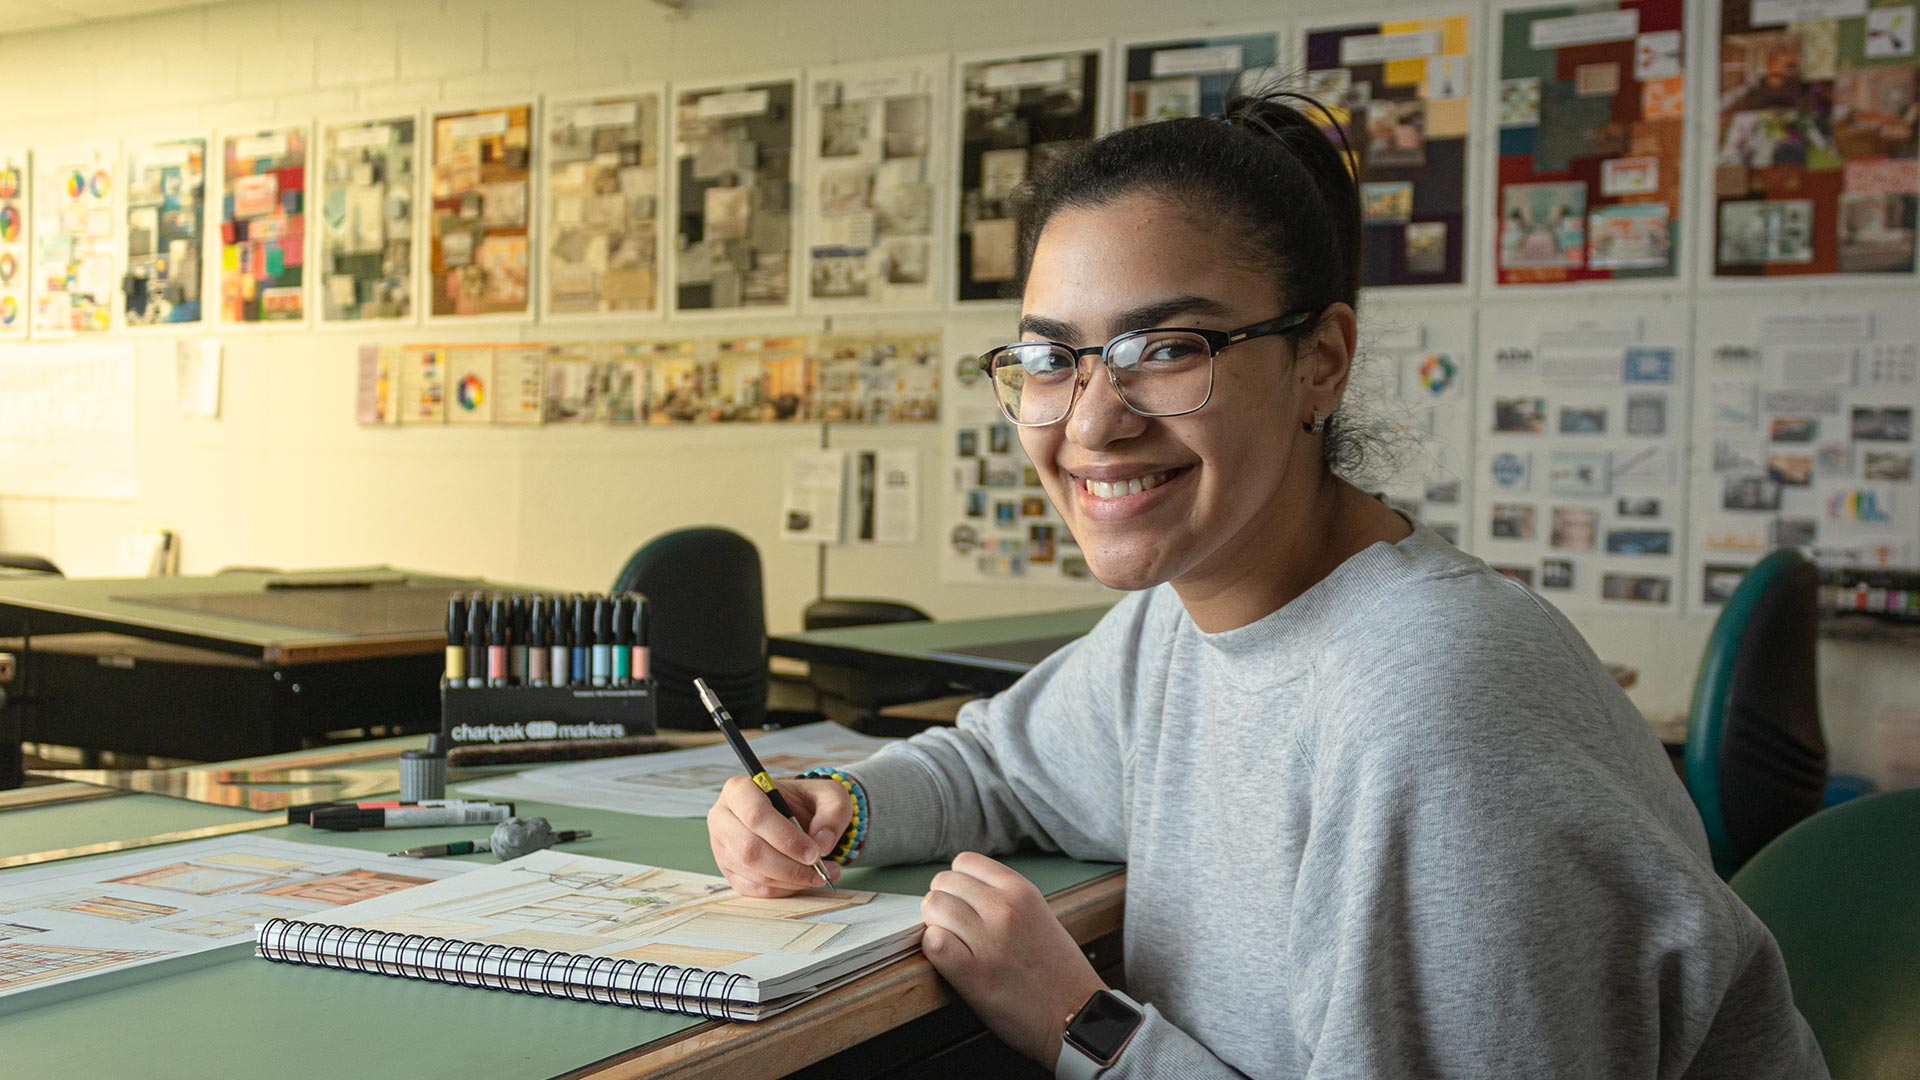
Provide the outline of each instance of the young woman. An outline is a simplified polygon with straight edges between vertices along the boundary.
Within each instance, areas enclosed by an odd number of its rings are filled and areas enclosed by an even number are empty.
[[[728,880],[749,896],[784,895],[818,883],[809,863],[847,832],[856,791],[865,811],[854,856],[863,865],[952,859],[924,900],[926,956],[1004,1042],[1067,1077],[1824,1077],[1813,1035],[1793,1007],[1777,944],[1712,871],[1702,826],[1647,726],[1569,622],[1542,600],[1340,478],[1367,446],[1339,409],[1354,357],[1360,250],[1358,195],[1341,155],[1308,117],[1278,96],[1232,102],[1225,118],[1165,121],[1094,141],[1039,180],[1022,213],[1023,340],[987,354],[994,390],[1095,575],[1128,595],[1087,635],[945,730],[923,734],[831,778],[781,782],[807,831],[776,815],[750,782],[734,781],[708,817],[713,851]],[[1127,864],[1125,995],[1109,993],[1031,884],[988,856],[1025,845]]]

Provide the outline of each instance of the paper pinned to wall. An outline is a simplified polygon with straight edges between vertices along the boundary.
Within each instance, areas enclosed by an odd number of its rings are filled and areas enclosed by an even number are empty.
[[[133,348],[127,343],[88,342],[56,345],[13,346],[0,350],[0,463],[0,495],[122,500],[135,498],[137,490],[134,449],[136,375]]]
[[[789,454],[783,495],[780,528],[783,539],[803,542],[836,543],[840,542],[846,460],[845,451],[807,450]]]
[[[919,495],[919,455],[914,449],[859,450],[854,456],[856,486],[854,540],[875,543],[913,543],[918,541]]]

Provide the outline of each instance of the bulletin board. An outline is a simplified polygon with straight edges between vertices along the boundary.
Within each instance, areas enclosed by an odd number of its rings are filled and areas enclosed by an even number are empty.
[[[1268,85],[1280,85],[1280,31],[1276,28],[1236,33],[1214,30],[1185,35],[1160,35],[1124,40],[1120,45],[1118,107],[1121,111],[1121,126],[1128,127],[1163,119],[1221,115],[1227,99],[1235,93],[1255,92]]]
[[[1715,163],[1711,171],[1714,275],[1725,279],[1790,277],[1819,274],[1908,274],[1915,265],[1915,193],[1920,190],[1920,147],[1916,143],[1915,4],[1907,0],[1721,0],[1718,11]]]
[[[675,313],[735,311],[745,309],[791,311],[796,307],[793,284],[796,223],[793,209],[798,123],[795,111],[798,76],[787,75],[675,90],[674,157],[677,234],[673,252],[673,305]]]
[[[309,128],[299,124],[222,137],[221,200],[220,322],[233,325],[305,321],[307,313],[305,279]]]
[[[31,232],[34,252],[32,333],[36,337],[56,337],[109,331],[114,308],[118,192],[116,156],[110,147],[93,146],[36,151],[35,158],[34,211]]]
[[[817,69],[808,73],[805,147],[807,186],[801,197],[805,260],[802,275],[807,309],[821,312],[939,307],[937,243],[948,174],[944,133],[935,129],[947,116],[948,61],[944,56]]]
[[[1390,435],[1391,460],[1382,464],[1389,471],[1370,488],[1384,492],[1390,504],[1428,525],[1455,545],[1466,545],[1474,496],[1473,421],[1474,314],[1470,307],[1370,295],[1362,300],[1358,354],[1347,397],[1361,412],[1379,418]]]
[[[1362,285],[1461,285],[1467,278],[1471,77],[1471,18],[1463,13],[1437,16],[1318,27],[1303,32],[1307,94],[1326,105],[1337,126],[1328,135],[1353,154],[1362,205]]]
[[[409,322],[418,318],[415,229],[419,191],[419,118],[413,115],[395,115],[325,123],[320,128],[318,256],[319,311],[325,323]]]
[[[664,87],[654,87],[549,100],[545,112],[545,182],[541,282],[543,319],[659,314],[660,306],[661,223],[663,214]]]
[[[1689,411],[1691,316],[1687,303],[1670,300],[1580,305],[1487,304],[1482,312],[1476,391],[1476,496],[1472,552],[1535,589],[1564,609],[1613,608],[1677,613],[1684,609],[1684,553],[1688,519],[1684,467]]]
[[[1920,483],[1916,483],[1914,417],[1920,410],[1920,315],[1909,293],[1863,291],[1815,308],[1752,298],[1715,298],[1699,303],[1700,392],[1695,403],[1693,453],[1694,540],[1691,551],[1698,602],[1711,607],[1725,602],[1746,568],[1776,546],[1804,547],[1821,565],[1912,566],[1920,553]]]
[[[1493,280],[1499,285],[1561,285],[1578,282],[1674,279],[1680,274],[1685,161],[1686,36],[1684,0],[1607,0],[1579,6],[1504,8],[1498,11],[1498,80],[1489,102],[1498,136],[1491,210],[1499,226],[1491,231]]]
[[[125,326],[130,327],[199,324],[203,317],[206,161],[208,141],[204,136],[129,143],[125,151],[126,183],[125,263],[122,278]]]
[[[1012,298],[1016,266],[1017,231],[1014,200],[1024,182],[1099,132],[1103,49],[1094,45],[960,61],[958,74],[960,119],[956,294],[959,301],[996,300]]]
[[[28,154],[24,149],[0,147],[0,340],[16,340],[27,336],[31,315],[29,288],[31,258],[28,228],[31,210],[29,198],[32,174]]]
[[[534,310],[530,285],[533,197],[532,189],[534,108],[530,102],[438,112],[432,116],[428,260],[429,318],[465,320],[494,317],[515,320],[531,318]]]

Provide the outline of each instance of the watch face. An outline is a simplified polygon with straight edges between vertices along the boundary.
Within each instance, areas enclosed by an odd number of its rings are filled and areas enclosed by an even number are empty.
[[[1105,991],[1094,994],[1068,1027],[1065,1036],[1084,1052],[1104,1065],[1113,1063],[1142,1019],[1142,1014],[1111,993]]]

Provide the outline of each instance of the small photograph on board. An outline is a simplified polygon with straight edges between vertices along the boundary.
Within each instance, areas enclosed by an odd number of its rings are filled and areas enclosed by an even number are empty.
[[[1407,223],[1411,215],[1413,206],[1413,186],[1411,182],[1401,181],[1363,183],[1360,186],[1363,221],[1370,224]]]
[[[1811,200],[1790,200],[1725,202],[1720,205],[1719,262],[1730,266],[1763,266],[1773,264],[1801,264],[1813,260],[1813,216]]]
[[[1819,433],[1819,422],[1817,418],[1802,416],[1774,416],[1769,418],[1769,434],[1772,441],[1780,443],[1809,443],[1815,440]]]
[[[1048,505],[1044,496],[1034,495],[1022,496],[1020,503],[1020,516],[1025,517],[1046,517]]]
[[[1517,433],[1536,434],[1544,431],[1546,408],[1544,397],[1502,397],[1495,399],[1493,431],[1501,433]]]
[[[1601,593],[1603,600],[1639,603],[1663,604],[1668,603],[1671,595],[1671,578],[1664,575],[1641,575],[1609,573],[1603,575]]]
[[[1642,518],[1659,518],[1662,513],[1662,500],[1651,496],[1621,496],[1616,503],[1616,514],[1621,517]]]
[[[1863,441],[1911,441],[1913,434],[1913,410],[1909,407],[1879,406],[1853,407],[1851,414],[1851,434],[1853,439]]]
[[[1550,454],[1548,479],[1549,491],[1555,495],[1573,497],[1594,497],[1608,495],[1611,489],[1610,476],[1610,455],[1606,452],[1554,451]]]
[[[1623,377],[1627,383],[1672,383],[1675,377],[1676,355],[1674,348],[1660,346],[1630,346],[1625,350]]]
[[[1564,591],[1573,589],[1575,582],[1575,569],[1573,561],[1557,559],[1542,560],[1539,581],[1539,588]]]
[[[1555,507],[1551,510],[1549,543],[1552,548],[1568,550],[1593,550],[1596,544],[1598,533],[1598,510],[1582,507]]]
[[[1666,434],[1666,396],[1658,394],[1635,394],[1628,397],[1626,411],[1626,434],[1639,436],[1658,436]]]
[[[1863,450],[1862,475],[1865,480],[1894,481],[1907,481],[1913,478],[1913,458],[1911,454],[1873,450]]]
[[[1589,245],[1588,265],[1593,269],[1660,268],[1668,266],[1671,256],[1667,205],[1637,203],[1608,206],[1597,209],[1588,217]]]
[[[1420,166],[1426,164],[1426,101],[1422,99],[1404,100],[1374,99],[1367,104],[1365,156],[1370,165],[1384,167]]]
[[[1608,530],[1606,537],[1605,550],[1610,554],[1625,555],[1672,555],[1672,533],[1667,530]]]
[[[1408,273],[1418,275],[1437,275],[1445,272],[1446,264],[1448,225],[1444,222],[1412,222],[1407,225],[1405,231],[1405,259]]]
[[[1581,267],[1585,262],[1586,186],[1580,183],[1509,184],[1503,194],[1500,234],[1501,266],[1509,268],[1546,267]]]
[[[1608,409],[1604,406],[1562,406],[1559,410],[1558,433],[1564,435],[1604,435],[1607,430]]]
[[[1782,518],[1774,520],[1771,531],[1771,542],[1774,547],[1808,547],[1814,544],[1818,537],[1818,522],[1811,518]]]
[[[1808,487],[1812,483],[1814,467],[1812,454],[1801,453],[1769,453],[1767,460],[1767,472],[1770,479],[1784,487]]]
[[[1494,539],[1509,540],[1533,540],[1535,536],[1535,508],[1532,504],[1516,503],[1496,503],[1491,506],[1490,534]]]
[[[1738,511],[1777,511],[1780,507],[1780,484],[1766,476],[1727,475],[1723,480],[1721,505],[1723,510]]]

